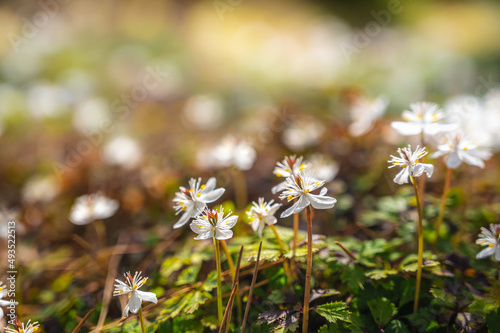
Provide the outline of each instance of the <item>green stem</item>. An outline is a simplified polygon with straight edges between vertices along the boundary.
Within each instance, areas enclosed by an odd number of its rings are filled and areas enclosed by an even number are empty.
[[[232,280],[234,284],[234,282],[236,271],[235,265],[227,246],[225,240],[221,240],[220,242],[225,253],[231,273]],[[242,314],[242,304],[240,292],[239,288],[239,284],[237,285],[236,296],[237,309],[238,317],[238,321],[241,320]]]
[[[217,300],[218,314],[218,318],[219,326],[222,324],[223,314],[222,296],[221,283],[221,267],[220,256],[219,241],[214,237],[213,239],[215,247],[216,264],[217,272]]]
[[[288,276],[290,284],[292,280],[292,276],[288,264],[287,260],[284,256],[285,254],[285,250],[284,245],[281,239],[277,230],[274,225],[270,225],[270,227],[274,233],[280,247],[280,251],[283,257],[283,262],[284,270]]]
[[[144,320],[143,316],[142,307],[140,307],[138,312],[140,324],[141,326],[142,333],[145,333],[146,332],[145,327]]]
[[[441,225],[443,220],[446,201],[447,196],[450,183],[451,180],[452,170],[451,168],[447,168],[447,170],[444,187],[442,196],[441,200],[440,209],[437,221],[435,226],[436,234],[435,246],[437,247],[437,243],[439,239],[439,233]]]
[[[414,187],[418,213],[417,233],[418,237],[418,260],[417,277],[415,294],[413,311],[416,313],[418,309],[419,297],[421,281],[422,270],[423,258],[423,245],[422,218],[423,212],[421,203],[419,195],[419,191],[418,187],[417,182],[411,175],[410,178]]]
[[[310,292],[312,266],[313,253],[312,252],[312,215],[311,206],[306,206],[307,216],[308,237],[307,246],[308,251],[307,254],[307,262],[306,275],[304,295],[303,316],[303,320],[302,333],[307,333],[308,331],[309,312]]]

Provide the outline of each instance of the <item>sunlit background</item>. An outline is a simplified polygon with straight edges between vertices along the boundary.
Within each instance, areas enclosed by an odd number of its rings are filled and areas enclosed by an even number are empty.
[[[483,103],[497,99],[486,117],[484,143],[495,149],[500,145],[499,125],[500,114],[497,87],[500,80],[500,3],[493,1],[364,1],[360,2],[223,0],[205,1],[135,1],[19,0],[0,3],[0,202],[3,208],[2,223],[14,217],[18,222],[17,263],[22,273],[18,282],[21,314],[40,318],[47,332],[68,332],[86,311],[70,312],[70,308],[88,309],[101,301],[105,275],[88,262],[76,261],[88,250],[73,235],[92,240],[94,229],[72,225],[67,218],[72,204],[77,196],[99,191],[120,201],[120,212],[106,223],[108,247],[124,236],[129,243],[142,244],[124,258],[123,267],[141,262],[153,246],[172,233],[175,218],[171,200],[175,191],[191,177],[216,176],[220,186],[227,186],[226,201],[234,200],[238,210],[270,191],[277,181],[271,173],[276,162],[289,152],[315,159],[325,168],[316,172],[333,181],[328,185],[340,202],[334,214],[334,222],[316,224],[317,232],[328,235],[354,232],[350,222],[359,216],[356,206],[362,192],[385,196],[397,190],[385,173],[389,154],[394,153],[396,145],[415,141],[398,135],[386,125],[398,117],[411,103],[426,100],[445,108],[460,99],[466,112],[473,112]],[[193,236],[187,228],[178,234],[177,244]],[[112,302],[110,317],[119,318],[119,306]],[[485,180],[493,178],[494,166],[482,174]],[[444,175],[438,175],[428,186],[438,194],[432,182],[440,182]],[[366,105],[366,113],[356,113],[355,105]],[[249,190],[243,195],[236,193],[243,185]],[[5,237],[4,223],[0,232]]]

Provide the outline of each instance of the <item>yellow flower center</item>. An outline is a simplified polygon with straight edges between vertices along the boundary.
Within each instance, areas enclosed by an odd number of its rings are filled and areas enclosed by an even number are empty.
[[[407,167],[407,165],[403,165],[400,167],[405,168]]]
[[[309,189],[307,189],[303,192],[308,193],[309,193]]]
[[[284,176],[280,173],[277,173],[276,176],[278,177],[282,177]]]
[[[206,188],[206,185],[201,185],[200,189],[203,190]]]
[[[463,150],[467,150],[467,147],[464,147]]]
[[[293,197],[291,195],[287,197],[288,202],[289,201],[293,199]]]
[[[416,158],[415,163],[419,163],[419,159],[417,159]]]
[[[184,212],[187,208],[187,206],[183,206],[182,209]]]
[[[201,195],[201,193],[197,193],[197,197],[200,197]]]
[[[204,225],[200,224],[197,226],[201,229],[203,226]]]
[[[254,221],[255,219],[256,218],[252,216],[250,219],[250,221]]]
[[[303,162],[300,167],[300,171],[303,171],[305,167],[305,165]]]
[[[137,285],[135,283],[133,286],[133,290],[136,290],[137,289]]]
[[[492,247],[494,246],[494,244],[490,244],[487,246]]]

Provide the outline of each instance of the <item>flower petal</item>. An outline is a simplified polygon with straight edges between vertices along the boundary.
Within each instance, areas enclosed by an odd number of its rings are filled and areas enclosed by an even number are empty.
[[[119,207],[119,205],[118,201],[110,199],[105,197],[100,197],[102,198],[96,199],[95,205],[93,209],[93,214],[95,219],[105,219],[110,217],[115,214]]]
[[[214,234],[213,230],[209,230],[208,232],[201,234],[200,234],[196,237],[193,239],[198,240],[203,240],[212,238],[214,235]]]
[[[409,122],[406,122],[394,121],[391,123],[391,127],[397,131],[402,135],[410,136],[412,135],[416,135],[422,132],[422,125]]]
[[[122,313],[122,317],[128,317],[129,311],[129,305],[128,302],[124,309]]]
[[[335,198],[327,196],[320,195],[306,194],[308,199],[313,207],[316,209],[329,209],[334,207],[337,201]]]
[[[470,165],[477,166],[481,168],[485,168],[485,164],[481,158],[474,156],[466,151],[461,151],[460,155],[464,161]]]
[[[144,301],[152,302],[153,303],[157,303],[158,301],[155,293],[136,290],[136,292],[141,300]]]
[[[500,261],[500,246],[496,245],[493,247],[495,250],[495,259],[498,261]]]
[[[218,222],[217,221],[217,226],[220,230],[221,229],[227,230],[232,228],[237,223],[238,217],[239,216],[233,215],[228,217],[227,217]]]
[[[216,181],[215,177],[212,177],[208,179],[205,185],[205,187],[203,191],[209,192],[215,189],[216,185]]]
[[[182,227],[186,224],[188,223],[192,216],[195,208],[191,207],[186,210],[178,221],[173,225],[173,229],[176,229]]]
[[[476,255],[476,259],[482,259],[490,256],[495,253],[495,247],[487,247],[481,251]]]
[[[446,164],[449,168],[454,169],[460,166],[462,162],[459,155],[457,151],[455,151],[451,153],[446,160]]]
[[[407,183],[408,183],[409,174],[408,167],[407,168],[403,168],[396,176],[395,175],[394,182],[400,185]]]
[[[279,184],[274,186],[271,190],[273,194],[275,194],[281,191],[287,187],[287,183],[288,182],[284,181],[280,183]]]
[[[225,240],[230,238],[233,236],[233,232],[231,230],[227,230],[218,228],[215,229],[216,235],[215,233],[215,238],[219,240]]]
[[[128,303],[129,308],[131,313],[137,313],[140,307],[141,307],[142,301],[137,292],[137,290],[132,292]]]
[[[211,203],[217,200],[224,194],[225,190],[224,188],[219,188],[209,192],[205,192],[205,191],[201,193],[199,198],[197,200],[205,203]]]
[[[293,214],[295,214],[301,211],[307,206],[311,203],[310,202],[302,196],[301,196],[296,203],[282,213],[280,217],[283,218],[285,218]]]

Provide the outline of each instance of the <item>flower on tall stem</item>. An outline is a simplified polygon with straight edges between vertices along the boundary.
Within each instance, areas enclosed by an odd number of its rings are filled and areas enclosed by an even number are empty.
[[[192,178],[189,181],[189,189],[181,186],[180,191],[176,193],[173,201],[175,204],[174,208],[177,215],[182,213],[181,217],[173,226],[174,229],[179,228],[188,223],[190,219],[195,217],[201,211],[205,209],[208,203],[211,203],[217,200],[224,194],[225,190],[224,188],[216,188],[216,179],[212,177],[208,179],[207,184],[201,184],[201,178],[196,179]]]
[[[124,274],[125,278],[125,282],[120,280],[116,279],[115,289],[112,296],[129,295],[129,300],[123,311],[122,316],[124,317],[128,317],[129,312],[133,313],[137,313],[140,309],[143,301],[149,301],[147,302],[157,303],[157,298],[155,294],[151,292],[140,291],[139,289],[147,282],[148,278],[146,277],[142,277],[141,272],[135,272],[134,277],[128,272]]]
[[[291,156],[285,156],[281,162],[277,162],[276,166],[273,171],[276,176],[282,178],[280,177],[286,178],[291,176],[295,176],[309,167],[308,163],[304,162],[303,157],[296,157],[296,154]],[[283,186],[285,186],[286,182],[285,180],[272,188],[272,193],[275,194],[281,191]]]
[[[308,229],[307,252],[307,261],[303,309],[304,316],[302,325],[304,333],[308,333],[310,290],[312,271],[312,261],[313,257],[312,244],[312,207],[318,209],[326,209],[333,208],[337,200],[332,197],[326,196],[327,188],[322,188],[326,181],[316,179],[309,170],[305,170],[294,176],[295,175],[291,175],[286,179],[285,183],[280,189],[281,193],[279,199],[290,201],[297,199],[295,203],[281,214],[281,218],[287,217],[293,214],[297,214],[305,208],[307,208],[307,223]],[[321,188],[319,195],[313,194],[311,192]]]
[[[437,147],[437,151],[430,155],[431,158],[436,158],[442,156],[446,156],[446,164],[448,168],[455,169],[459,167],[464,162],[470,165],[477,166],[481,168],[485,168],[485,164],[483,160],[487,160],[491,157],[491,153],[487,149],[478,147],[470,138],[464,136],[457,132],[458,133],[448,133],[443,137]]]
[[[308,206],[310,205],[316,209],[326,209],[333,208],[337,200],[332,197],[326,196],[327,189],[323,187],[326,181],[315,179],[312,174],[306,170],[295,176],[290,176],[285,180],[285,184],[280,189],[281,193],[279,198],[283,200],[285,199],[289,202],[295,199],[298,199],[293,205],[282,213],[280,217],[285,218],[293,214],[298,213]],[[312,194],[311,192],[321,188],[319,194]]]
[[[387,161],[392,164],[389,168],[397,167],[398,166],[403,169],[394,177],[394,182],[400,185],[407,183],[410,177],[419,177],[425,172],[429,179],[432,175],[435,167],[431,164],[420,163],[420,159],[427,154],[425,147],[421,148],[417,147],[413,153],[411,150],[411,145],[408,145],[408,147],[398,148],[397,152],[399,153],[400,157],[397,157],[391,154],[391,160]]]
[[[232,215],[230,211],[224,218],[224,213],[221,205],[219,211],[213,210],[207,208],[191,222],[190,227],[192,231],[199,235],[194,239],[200,240],[214,238],[218,240],[225,240],[230,238],[234,235],[231,229],[237,222],[238,216]]]
[[[230,211],[225,218],[222,206],[221,205],[219,211],[213,210],[207,208],[191,222],[190,227],[198,236],[194,239],[201,240],[212,238],[214,243],[217,274],[217,298],[218,320],[220,326],[222,324],[223,312],[221,282],[221,272],[220,249],[219,241],[228,239],[232,237],[233,233],[231,229],[237,222],[238,216],[232,216]]]
[[[84,195],[77,198],[75,204],[72,206],[69,219],[73,224],[80,225],[85,225],[98,220],[109,218],[115,214],[119,207],[118,201],[109,198],[99,193]]]
[[[444,120],[446,115],[439,107],[437,104],[426,102],[418,102],[410,105],[410,110],[403,111],[402,115],[405,121],[393,121],[390,126],[402,135],[409,136],[421,134],[421,133],[432,136],[442,132],[446,132],[454,129],[459,125],[454,123],[441,123],[440,121]]]
[[[479,252],[476,256],[477,259],[482,259],[494,255],[495,261],[500,261],[500,224],[491,224],[489,230],[483,227],[481,228],[481,232],[478,239],[477,238],[476,244],[484,246],[488,246],[486,248]]]
[[[5,328],[5,333],[34,333],[39,332],[40,328],[38,322],[33,322],[32,324],[30,319],[26,324],[26,325],[19,320],[20,319],[16,317],[13,324],[14,328],[10,328],[10,327]]]
[[[266,203],[262,197],[258,199],[258,202],[252,202],[252,207],[246,213],[251,222],[251,226],[254,232],[258,232],[260,238],[262,234],[265,225],[271,226],[277,223],[277,219],[274,215],[281,206],[281,204],[276,203],[272,200]]]
[[[418,185],[415,177],[421,176],[426,172],[427,178],[431,177],[434,169],[434,165],[420,163],[419,159],[427,154],[425,148],[419,148],[417,145],[417,149],[412,153],[410,144],[408,147],[398,149],[399,157],[391,155],[392,159],[387,162],[392,163],[389,169],[399,165],[402,169],[394,178],[394,182],[400,185],[407,183],[409,178],[413,185],[417,204],[418,216],[417,226],[418,246],[418,257],[417,276],[413,311],[417,313],[418,307],[423,259],[423,227],[422,223],[423,215],[423,210]]]

